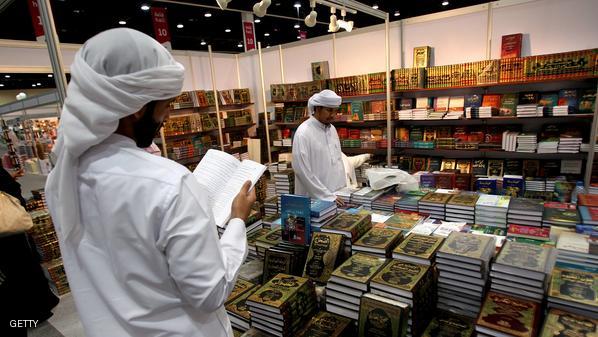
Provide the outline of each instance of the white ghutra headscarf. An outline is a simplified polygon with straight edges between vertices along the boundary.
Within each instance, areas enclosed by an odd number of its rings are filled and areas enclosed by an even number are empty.
[[[342,98],[335,93],[335,92],[331,90],[325,89],[319,93],[315,94],[309,98],[308,103],[308,111],[311,116],[315,113],[315,107],[320,106],[331,108],[336,108],[340,106],[342,102]]]
[[[62,111],[57,140],[53,153],[57,160],[55,167],[48,178],[46,189],[57,211],[52,215],[61,243],[67,240],[79,241],[81,232],[80,213],[77,178],[79,169],[79,157],[90,148],[102,142],[116,131],[120,119],[139,111],[143,106],[152,101],[168,99],[176,96],[181,92],[184,76],[184,67],[173,59],[172,55],[154,39],[143,33],[128,28],[119,28],[103,32],[89,39],[76,54],[71,69],[71,80],[68,87],[66,100]]]

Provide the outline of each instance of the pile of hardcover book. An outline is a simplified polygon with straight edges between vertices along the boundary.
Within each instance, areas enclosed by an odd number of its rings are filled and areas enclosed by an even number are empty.
[[[475,217],[476,224],[477,223],[488,225],[503,228],[507,228],[507,214],[510,201],[510,197],[506,196],[502,196],[481,194],[476,204]]]
[[[485,301],[477,320],[476,325],[477,336],[484,337],[514,336],[525,337],[536,337],[542,309],[538,303],[494,292],[489,292],[486,297]]]
[[[372,204],[372,210],[376,211],[389,212],[394,212],[394,208],[396,203],[402,198],[394,189],[383,195],[374,200]]]
[[[244,331],[248,330],[250,327],[250,313],[246,303],[247,298],[257,290],[257,285],[251,282],[242,279],[238,279],[233,290],[225,303],[225,307],[233,328]]]
[[[355,214],[349,213],[342,213],[340,214],[330,222],[321,228],[321,232],[335,233],[344,235],[345,239],[345,246],[350,249],[352,243],[356,241],[372,227],[371,218],[371,214],[367,212],[363,211]]]
[[[406,239],[393,250],[393,258],[397,260],[431,266],[435,259],[436,253],[442,244],[444,238],[435,236],[423,235],[413,233],[408,235]]]
[[[529,226],[535,226],[540,227],[542,224],[542,217],[544,210],[543,201],[537,199],[521,198],[512,198],[509,204],[508,213],[508,223]]]
[[[548,299],[548,308],[555,308],[578,314],[593,319],[598,319],[598,298],[596,294],[598,289],[598,269],[574,264],[558,262],[553,270]]]
[[[273,277],[280,273],[295,275],[302,275],[304,269],[307,253],[307,247],[303,245],[298,245],[283,241],[272,247],[266,250],[264,260],[264,268],[262,284],[266,283]]]
[[[312,232],[319,232],[322,226],[328,223],[333,220],[337,213],[337,207],[335,202],[327,201],[316,199],[312,199],[310,207],[311,224]]]
[[[270,215],[279,214],[278,208],[279,210],[278,201],[278,196],[274,196],[265,200],[264,205],[265,213],[266,215]]]
[[[337,337],[348,336],[349,331],[351,331],[351,325],[350,327],[351,320],[347,318],[325,311],[320,311],[317,315],[313,317],[304,329],[299,333],[298,337],[305,337],[322,336]]]
[[[273,179],[275,182],[276,194],[280,196],[280,195],[285,194],[294,194],[294,186],[295,180],[294,171],[291,169],[288,170],[280,171],[276,173],[272,174]]]
[[[355,204],[362,205],[366,209],[371,210],[373,201],[378,198],[386,192],[385,190],[374,190],[369,187],[364,187],[358,191],[354,192],[351,197],[351,202]]]
[[[405,211],[418,212],[418,204],[421,199],[425,194],[419,191],[411,191],[413,192],[408,192],[403,195],[402,198],[395,203],[395,212],[400,211]]]
[[[359,252],[367,253],[373,255],[384,258],[391,258],[393,250],[403,237],[403,231],[387,228],[380,228],[376,227],[371,229],[352,245],[352,253],[355,254]]]
[[[475,209],[476,203],[479,197],[478,193],[472,192],[461,192],[457,195],[455,195],[446,203],[446,210],[445,219],[448,221],[462,222],[471,223],[475,223]]]
[[[430,192],[420,199],[418,205],[418,210],[420,213],[429,214],[430,218],[441,220],[445,220],[445,210],[446,204],[452,195],[445,193]]]
[[[542,221],[542,226],[547,227],[555,225],[565,227],[574,227],[580,223],[581,219],[578,213],[576,205],[568,203],[552,202],[545,202],[544,205],[544,209]]]
[[[307,322],[312,317],[316,307],[316,299],[315,288],[312,282],[308,279],[281,273],[277,275],[247,298],[246,303],[251,313],[251,326],[261,331],[269,333],[277,336],[290,337],[297,333]]]
[[[259,258],[264,258],[266,250],[276,245],[282,241],[282,232],[281,228],[275,228],[270,230],[266,233],[256,238],[255,242],[257,253]]]
[[[556,247],[558,252],[557,262],[561,262],[570,263],[592,268],[598,268],[598,244],[594,238],[587,234],[568,232],[564,232],[559,235]]]
[[[437,253],[437,266],[439,273],[438,308],[455,312],[470,317],[476,317],[479,312],[484,295],[489,266],[495,250],[495,238],[488,236],[457,232],[452,232]]]
[[[260,255],[258,254],[257,243],[257,238],[258,238],[267,234],[272,230],[265,228],[261,228],[251,233],[247,233],[247,237],[248,251],[247,261],[251,261],[259,258]]]

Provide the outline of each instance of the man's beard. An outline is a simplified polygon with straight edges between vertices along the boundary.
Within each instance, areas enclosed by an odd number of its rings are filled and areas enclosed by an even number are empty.
[[[163,122],[158,122],[153,118],[156,103],[157,102],[153,101],[149,103],[148,102],[146,110],[141,118],[135,122],[134,127],[134,135],[137,146],[141,148],[145,148],[149,147],[152,143],[155,136],[162,126]]]

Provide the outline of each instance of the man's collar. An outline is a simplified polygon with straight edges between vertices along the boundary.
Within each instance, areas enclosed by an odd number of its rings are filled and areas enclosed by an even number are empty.
[[[309,120],[310,120],[312,124],[323,130],[325,130],[328,128],[330,128],[330,124],[327,125],[321,122],[316,118],[312,115]]]

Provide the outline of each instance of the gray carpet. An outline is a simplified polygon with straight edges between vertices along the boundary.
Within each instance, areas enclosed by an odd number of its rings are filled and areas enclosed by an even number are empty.
[[[53,310],[54,315],[46,322],[45,322],[36,328],[29,331],[29,337],[86,337],[78,315],[72,295],[67,294],[62,296],[59,305],[55,308]]]

